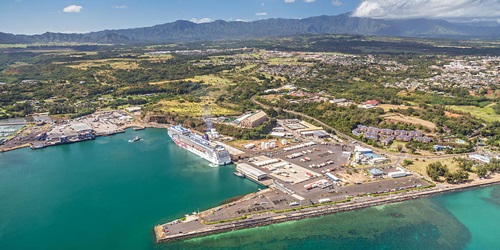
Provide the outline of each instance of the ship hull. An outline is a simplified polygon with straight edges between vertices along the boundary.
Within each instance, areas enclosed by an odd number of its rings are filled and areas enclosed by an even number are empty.
[[[169,129],[168,133],[169,137],[173,140],[175,144],[184,149],[185,149],[190,152],[216,165],[225,165],[230,163],[231,162],[230,158],[220,159],[216,157],[215,158],[215,154],[211,155],[204,152],[198,150],[194,147],[180,140],[181,135]]]

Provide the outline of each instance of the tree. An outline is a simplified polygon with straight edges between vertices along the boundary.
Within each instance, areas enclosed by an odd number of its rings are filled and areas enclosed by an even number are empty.
[[[432,180],[437,181],[439,180],[439,177],[444,176],[448,173],[449,173],[448,167],[440,162],[433,162],[435,163],[430,163],[427,167],[427,173],[431,178]]]
[[[486,176],[488,172],[488,168],[485,166],[478,166],[476,169],[476,174],[480,177],[484,177],[482,178],[486,177]]]
[[[458,167],[462,170],[469,172],[472,172],[473,162],[469,160],[463,159],[458,161]]]
[[[409,160],[410,159],[406,159],[402,162],[402,166],[405,166],[413,164],[413,161]]]
[[[496,159],[492,159],[489,164],[486,165],[487,169],[492,172],[500,171],[500,160],[499,160],[495,158]]]

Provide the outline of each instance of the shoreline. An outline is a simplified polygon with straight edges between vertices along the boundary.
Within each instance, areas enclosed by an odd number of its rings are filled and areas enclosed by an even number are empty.
[[[134,117],[136,121],[119,126],[116,130],[105,133],[96,133],[95,138],[103,136],[109,136],[114,135],[120,133],[124,133],[126,129],[135,128],[140,128],[140,130],[147,128],[155,128],[168,129],[169,124],[162,124],[147,122],[143,122]],[[0,146],[0,153],[3,153],[23,148],[30,147],[33,149],[38,149],[48,147],[61,145],[75,143],[88,140],[89,139],[83,140],[78,140],[67,143],[56,144],[52,144],[48,143],[39,148],[33,148],[31,145],[31,143],[36,143],[36,141],[32,141],[29,143],[26,143],[9,147],[1,148]],[[91,115],[99,113],[97,112]]]
[[[456,192],[464,191],[477,188],[500,185],[500,174],[496,174],[493,178],[489,179],[476,180],[468,183],[460,184],[453,186],[438,184],[438,186],[432,187],[425,190],[414,190],[398,194],[373,197],[362,197],[369,200],[361,201],[355,199],[342,203],[333,204],[301,209],[296,211],[277,213],[270,212],[273,216],[262,218],[252,219],[254,218],[236,220],[231,222],[226,222],[218,224],[205,224],[203,229],[192,232],[187,232],[170,235],[166,235],[163,230],[163,226],[170,223],[158,225],[153,228],[157,243],[165,243],[223,233],[233,231],[270,225],[290,221],[295,221],[299,220],[361,209],[381,205],[397,203],[417,199],[424,198]]]

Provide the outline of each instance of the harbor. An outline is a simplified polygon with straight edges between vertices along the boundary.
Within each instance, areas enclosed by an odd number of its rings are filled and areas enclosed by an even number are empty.
[[[156,242],[163,243],[188,239],[255,227],[260,227],[278,223],[316,217],[366,208],[376,206],[395,203],[438,195],[446,193],[468,190],[474,188],[496,185],[500,183],[500,179],[498,175],[496,178],[472,184],[467,184],[451,187],[436,187],[430,188],[424,191],[420,190],[415,190],[399,194],[374,197],[369,196],[365,197],[348,199],[336,203],[303,208],[291,209],[288,211],[265,211],[238,218],[234,218],[228,219],[219,223],[208,223],[202,219],[205,214],[215,211],[219,211],[227,207],[240,205],[235,203],[219,207],[199,213],[194,213],[191,215],[187,215],[181,219],[155,226],[154,229]],[[238,202],[255,199],[255,194],[252,198],[246,197]]]
[[[289,221],[298,220],[431,196],[444,193],[499,183],[499,175],[494,175],[488,179],[476,180],[457,185],[435,184],[419,174],[412,172],[369,148],[346,143],[327,133],[309,133],[311,131],[287,132],[294,135],[290,138],[260,140],[240,145],[208,136],[214,134],[219,135],[215,130],[202,134],[182,127],[157,124],[146,124],[123,111],[104,111],[71,120],[31,124],[18,131],[17,140],[27,140],[32,149],[39,149],[51,146],[74,143],[125,132],[126,127],[138,132],[149,126],[168,127],[168,134],[174,143],[190,154],[215,165],[226,165],[233,160],[236,166],[233,170],[233,178],[245,178],[257,184],[262,188],[239,199],[199,212],[194,212],[183,217],[154,227],[155,242],[169,242],[248,228],[259,227]],[[295,121],[280,121],[290,127],[304,124],[311,128],[311,124]],[[137,142],[144,139],[137,135],[127,142]],[[322,127],[313,127],[312,129],[321,131]]]
[[[26,125],[19,125],[18,129],[7,137],[3,139],[0,145],[0,152],[3,152],[29,146],[33,149],[41,149],[46,147],[92,140],[101,136],[108,136],[125,132],[125,129],[131,127],[135,130],[141,130],[147,128],[142,125],[138,125],[137,119],[130,115],[122,111],[104,111],[74,119],[53,121],[48,118],[41,121],[35,121]]]
[[[195,161],[172,165],[179,172],[174,179],[181,179],[185,181],[193,181],[191,176],[200,175],[220,170],[232,181],[221,181],[219,176],[209,184],[204,179],[191,185],[209,185],[208,192],[198,190],[201,196],[215,198],[221,190],[225,190],[231,185],[256,185],[252,182],[259,183],[262,190],[256,192],[258,186],[253,186],[254,191],[245,189],[248,195],[238,200],[232,200],[209,209],[202,206],[208,202],[200,202],[188,208],[169,210],[172,198],[184,203],[182,197],[200,197],[193,194],[187,195],[170,192],[170,198],[152,199],[156,202],[166,199],[162,209],[156,209],[154,218],[150,218],[146,232],[154,232],[154,242],[163,242],[182,241],[187,239],[248,228],[260,227],[273,224],[321,216],[419,198],[498,183],[498,175],[493,175],[492,179],[478,180],[466,184],[456,185],[441,184],[434,188],[417,174],[395,178],[387,178],[391,172],[400,172],[396,167],[390,169],[388,164],[377,165],[384,178],[363,177],[355,173],[347,174],[347,170],[354,171],[351,167],[344,165],[350,162],[346,152],[352,152],[351,161],[356,159],[353,148],[347,148],[335,143],[330,144],[299,142],[289,142],[285,145],[278,144],[275,148],[262,149],[258,148],[230,150],[234,153],[240,150],[243,154],[236,164],[258,169],[266,174],[267,178],[254,180],[244,175],[249,181],[234,175],[236,168],[231,165],[217,168],[209,167],[207,161],[186,150],[180,148],[167,138],[164,130],[148,130],[136,134],[143,137],[150,131],[158,134],[156,141],[161,141],[157,154],[166,151],[173,152],[172,156],[187,155],[179,158],[193,159]],[[122,135],[102,139],[104,143],[110,140],[118,142],[121,147],[112,146],[113,150],[100,157],[98,165],[115,168],[113,172],[118,171],[122,172],[122,167],[115,166],[117,162],[104,160],[118,148],[134,148],[134,152],[141,149],[141,155],[149,152],[146,146],[149,139],[139,144],[123,142],[134,138],[134,136]],[[136,156],[126,159],[135,162],[136,167],[128,166],[130,172],[135,168],[134,176],[139,176],[152,170],[143,171],[145,166],[137,168],[140,164]],[[64,147],[61,153],[74,151],[81,148],[93,148],[94,142],[75,146]],[[54,149],[31,152],[41,157],[51,157],[45,154],[59,151]],[[157,172],[169,167],[164,165],[171,159],[164,159],[153,164],[160,164]],[[329,173],[342,180],[338,185],[325,173]],[[178,213],[195,211],[198,206],[202,211],[182,216]],[[164,176],[156,183],[173,181]],[[366,165],[362,171],[365,174],[372,166]],[[299,151],[304,155],[293,158],[286,156],[297,155]],[[168,223],[160,222],[158,218],[167,218]],[[137,125],[132,122],[125,124],[132,128]],[[218,141],[229,149],[235,147]],[[244,189],[232,187],[236,192]],[[170,243],[158,247],[170,247]],[[97,157],[97,152],[92,152],[93,157]],[[323,179],[333,184],[330,187]],[[130,227],[129,222],[121,227]],[[162,190],[176,187],[166,186]],[[75,122],[87,122],[83,119]],[[120,155],[128,155],[119,152],[115,152]],[[334,164],[325,164],[332,160]],[[189,173],[181,173],[189,169]],[[191,167],[198,164],[203,166]],[[95,175],[96,168],[91,174]],[[220,189],[213,189],[214,185]],[[158,195],[165,196],[164,192]],[[219,198],[220,201],[228,198]],[[150,205],[155,208],[159,205]]]

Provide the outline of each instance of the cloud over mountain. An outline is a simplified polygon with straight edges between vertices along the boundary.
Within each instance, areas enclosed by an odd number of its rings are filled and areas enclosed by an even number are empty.
[[[422,18],[441,19],[461,21],[490,20],[496,20],[500,18],[500,0],[364,0],[351,15],[357,17],[365,17],[383,19],[399,19]]]

